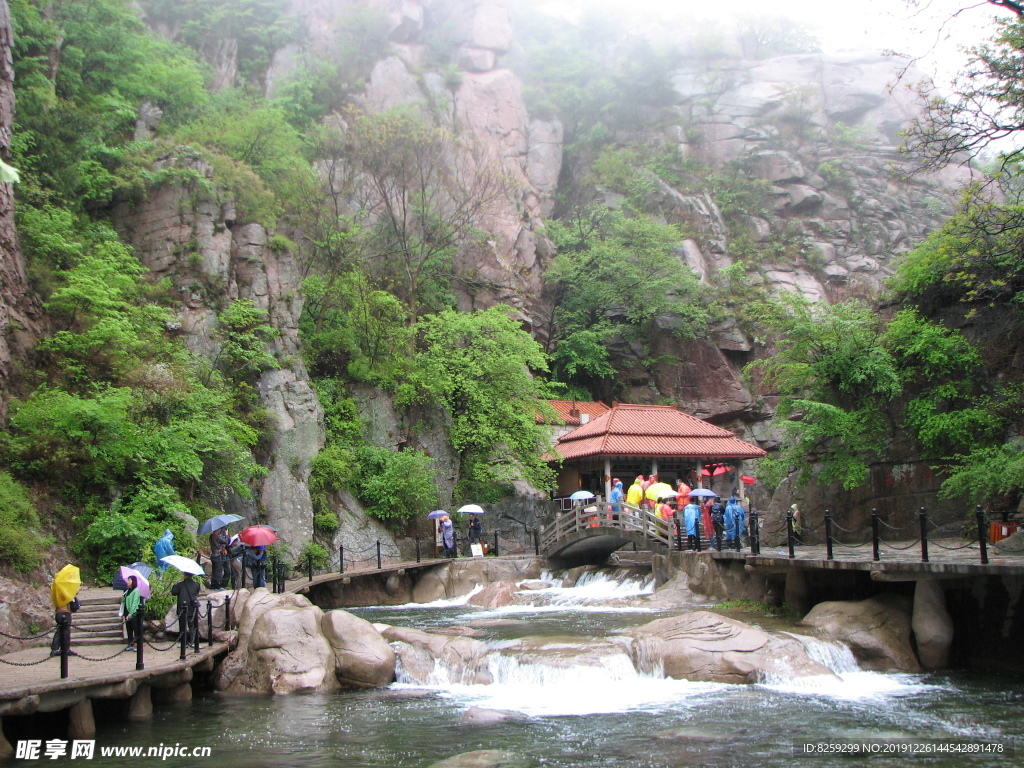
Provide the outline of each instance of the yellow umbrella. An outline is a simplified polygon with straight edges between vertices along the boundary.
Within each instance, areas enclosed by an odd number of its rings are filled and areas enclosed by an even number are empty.
[[[80,569],[74,565],[68,564],[55,575],[51,588],[51,596],[55,608],[60,608],[71,602],[80,590],[81,584]]]
[[[654,500],[664,497],[671,497],[677,495],[677,494],[668,483],[658,482],[649,486],[645,494],[647,499]]]

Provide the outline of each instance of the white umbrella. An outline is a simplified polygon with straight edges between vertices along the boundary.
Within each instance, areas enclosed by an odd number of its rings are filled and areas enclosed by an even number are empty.
[[[185,557],[177,555],[172,555],[161,558],[162,562],[177,569],[183,573],[189,573],[195,575],[202,575],[205,573],[203,568],[195,561]]]
[[[481,506],[474,504],[468,504],[463,506],[457,510],[458,513],[475,514],[484,514],[485,510]]]
[[[581,501],[595,498],[594,494],[588,491],[582,490],[572,493],[569,498],[575,501]]]

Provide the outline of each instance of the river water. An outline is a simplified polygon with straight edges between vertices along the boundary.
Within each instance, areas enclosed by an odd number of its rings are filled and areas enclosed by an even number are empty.
[[[1024,681],[965,674],[899,675],[861,671],[846,647],[805,639],[814,657],[838,673],[842,685],[780,679],[753,685],[695,683],[639,674],[620,654],[590,665],[552,665],[524,662],[512,652],[521,636],[543,636],[569,653],[613,635],[615,631],[666,615],[644,606],[652,584],[599,573],[571,589],[553,588],[530,593],[524,603],[493,610],[470,609],[460,600],[410,606],[366,608],[352,611],[371,621],[424,629],[473,623],[485,633],[494,685],[460,685],[451,682],[440,664],[428,681],[412,681],[404,672],[390,689],[307,696],[229,698],[216,695],[197,696],[189,707],[158,708],[151,723],[102,726],[96,746],[212,746],[213,758],[168,758],[165,765],[261,768],[283,766],[365,768],[424,768],[442,759],[477,750],[503,750],[521,757],[521,765],[557,768],[663,768],[687,766],[766,766],[899,765],[955,766],[1024,765]],[[865,757],[809,756],[803,744],[832,739],[881,744],[873,749],[919,750],[914,754]],[[519,713],[519,718],[489,726],[460,725],[463,715],[473,706]],[[1000,745],[1004,753],[919,752],[926,749],[964,750],[964,743]],[[138,767],[159,761],[96,757],[94,764]],[[748,614],[741,619],[761,623]]]

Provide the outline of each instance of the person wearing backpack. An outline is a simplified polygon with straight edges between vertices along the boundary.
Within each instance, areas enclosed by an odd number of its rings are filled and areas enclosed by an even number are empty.
[[[729,498],[729,500],[725,508],[724,516],[725,534],[724,538],[726,542],[735,542],[742,539],[742,536],[745,530],[746,517],[744,509],[735,496]]]
[[[712,506],[711,511],[711,520],[712,526],[709,532],[709,536],[712,548],[721,551],[722,547],[722,539],[724,528],[724,508],[717,496],[715,502]]]

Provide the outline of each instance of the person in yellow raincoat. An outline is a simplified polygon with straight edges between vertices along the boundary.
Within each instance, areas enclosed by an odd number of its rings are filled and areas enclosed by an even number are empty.
[[[627,505],[634,508],[639,508],[643,498],[643,487],[642,489],[643,476],[641,475],[636,478],[634,482],[627,491],[626,500]]]

